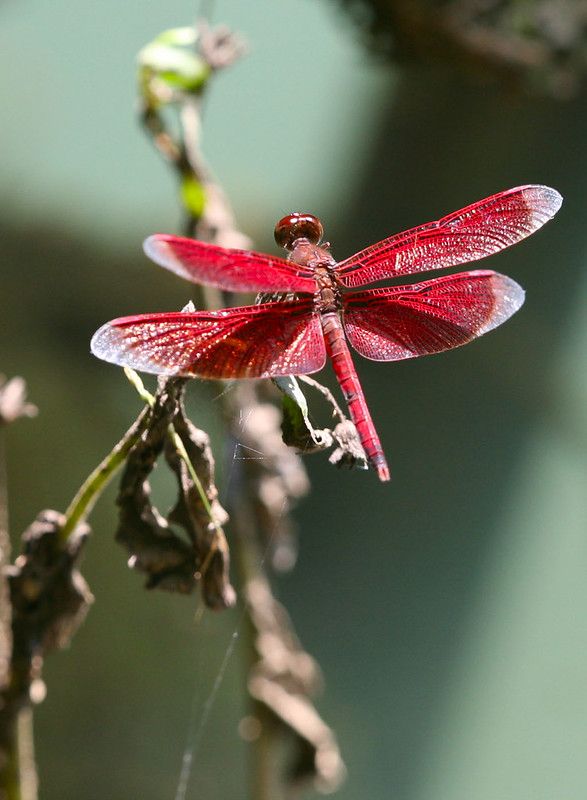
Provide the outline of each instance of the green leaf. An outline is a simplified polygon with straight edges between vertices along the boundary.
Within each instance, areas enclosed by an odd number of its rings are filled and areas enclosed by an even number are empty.
[[[283,394],[282,403],[283,415],[282,428],[283,438],[285,443],[298,449],[306,451],[314,449],[320,449],[331,444],[331,440],[325,436],[325,432],[315,429],[310,422],[307,402],[298,382],[294,376],[273,378],[274,382]]]

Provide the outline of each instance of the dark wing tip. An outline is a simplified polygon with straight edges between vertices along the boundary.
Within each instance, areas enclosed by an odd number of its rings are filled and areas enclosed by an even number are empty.
[[[496,328],[505,322],[519,310],[525,301],[525,291],[518,283],[508,276],[498,273],[493,273],[491,280],[495,304],[492,312],[486,321],[476,333],[478,337]]]
[[[563,201],[561,194],[554,188],[544,185],[527,185],[519,188],[522,190],[524,198],[528,201],[528,204],[537,214],[541,224],[552,218],[561,208]]]

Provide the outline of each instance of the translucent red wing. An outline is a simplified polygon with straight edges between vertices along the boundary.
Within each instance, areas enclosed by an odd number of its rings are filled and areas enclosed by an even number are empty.
[[[159,234],[155,234],[146,239],[143,246],[148,257],[161,266],[192,282],[205,284],[232,291],[276,291],[313,293],[316,289],[316,283],[309,270],[284,259],[246,250],[229,249],[178,236]]]
[[[351,344],[363,357],[378,361],[395,361],[440,352],[462,345],[502,324],[524,303],[524,290],[509,277],[490,271],[471,271],[439,278],[413,285],[370,290],[346,295],[344,299],[344,329]]]
[[[475,203],[434,222],[428,223],[388,238],[339,263],[337,272],[343,286],[354,287],[396,276],[449,267],[477,260],[497,252],[529,236],[554,216],[563,202],[557,190],[541,185],[527,185],[505,191]]]
[[[116,319],[102,326],[95,334],[91,343],[92,353],[106,361],[150,373],[215,379],[256,378],[316,372],[324,366],[326,354],[319,316],[314,312],[312,300],[271,303],[207,312],[186,312],[147,314]]]

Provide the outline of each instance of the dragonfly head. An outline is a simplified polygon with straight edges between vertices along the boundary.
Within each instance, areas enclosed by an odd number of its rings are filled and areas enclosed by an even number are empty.
[[[292,213],[279,220],[275,226],[274,235],[277,244],[289,251],[293,251],[299,240],[304,240],[313,245],[318,245],[323,235],[323,227],[321,221],[314,215],[307,213]]]

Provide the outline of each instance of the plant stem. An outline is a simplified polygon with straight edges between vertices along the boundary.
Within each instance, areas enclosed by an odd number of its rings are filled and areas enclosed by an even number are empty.
[[[256,640],[258,633],[255,627],[247,600],[247,587],[257,579],[266,580],[263,569],[265,555],[262,551],[256,532],[254,510],[246,493],[239,493],[233,511],[232,524],[238,546],[234,548],[236,565],[242,592],[247,602],[245,644],[244,655],[247,661],[247,675],[251,673],[260,658],[256,649]],[[276,721],[267,707],[254,698],[251,704],[251,714],[259,722],[259,733],[252,743],[252,752],[250,764],[250,797],[254,800],[285,800],[284,789],[280,774],[281,765],[278,755],[278,744],[275,727]]]
[[[0,799],[5,800],[37,800],[38,783],[34,752],[33,725],[33,713],[29,705],[20,708],[11,719],[4,732],[1,750],[4,763],[0,771]]]
[[[10,562],[11,547],[8,524],[8,503],[4,428],[0,425],[0,690],[4,689],[10,678],[10,665],[12,654],[12,612],[9,586],[5,572],[5,568]]]
[[[37,800],[38,792],[38,781],[35,761],[33,727],[33,711],[29,705],[20,710],[17,720],[17,740],[20,780],[20,800]]]
[[[11,626],[12,618],[12,610],[9,587],[4,569],[10,562],[10,541],[8,527],[8,503],[6,477],[5,444],[4,430],[3,425],[0,429],[0,688],[8,693],[11,681],[10,668],[13,647]],[[11,713],[6,709],[0,720],[0,798],[8,800],[25,800],[21,791],[21,766],[19,756],[19,735],[18,714]],[[7,700],[3,696],[0,702],[5,706]],[[31,763],[34,771],[34,756]]]
[[[6,760],[4,768],[0,772],[0,797],[10,800],[23,800],[20,783],[19,752],[16,728],[15,723],[11,739],[3,753]]]
[[[275,743],[272,731],[273,720],[269,719],[269,712],[262,704],[254,702],[254,714],[260,724],[260,732],[255,744],[252,763],[252,780],[251,787],[253,800],[280,800],[281,792],[280,782],[276,774],[275,763]]]
[[[91,511],[98,498],[117,470],[124,462],[128,454],[140,437],[147,425],[151,409],[147,407],[143,411],[135,423],[129,429],[111,451],[88,477],[76,494],[65,513],[65,522],[60,531],[60,539],[64,544],[80,522],[83,522]]]
[[[142,121],[149,136],[182,181],[189,177],[203,188],[206,202],[203,211],[199,214],[187,205],[183,235],[230,247],[247,248],[251,243],[237,228],[231,206],[221,187],[214,179],[201,151],[201,96],[183,97],[179,111],[179,134],[176,139],[167,128],[163,116],[146,102],[143,109]],[[233,548],[236,554],[242,589],[262,571],[263,556],[258,539],[254,493],[256,489],[253,483],[245,485],[241,473],[237,488],[233,490],[235,497],[231,512],[233,528],[235,532]],[[274,720],[269,710],[257,701],[253,701],[253,712],[261,724],[260,734],[252,746],[250,796],[256,800],[283,800],[283,787],[275,754],[276,749]],[[204,308],[215,308],[226,305],[227,295],[214,287],[198,286],[199,297]],[[256,649],[256,633],[252,619],[247,612],[247,672],[258,660]],[[213,523],[217,527],[207,500],[202,496],[201,485],[184,456],[182,444],[174,430],[169,432],[178,453],[184,460]],[[231,59],[226,64],[235,60],[240,51],[234,42]],[[225,403],[226,416],[234,414],[234,408]]]

